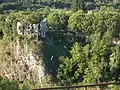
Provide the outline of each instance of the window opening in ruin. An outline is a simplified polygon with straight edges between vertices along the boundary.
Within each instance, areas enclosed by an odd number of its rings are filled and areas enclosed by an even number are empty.
[[[25,26],[23,26],[23,29],[25,29]]]
[[[40,23],[38,26],[38,29],[40,29]]]
[[[28,29],[32,28],[30,27],[29,25]]]

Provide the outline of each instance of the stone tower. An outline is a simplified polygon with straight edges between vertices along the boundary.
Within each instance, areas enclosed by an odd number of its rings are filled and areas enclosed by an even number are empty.
[[[46,24],[46,18],[44,18],[40,23],[41,36],[43,38],[47,37],[46,36],[47,29]]]

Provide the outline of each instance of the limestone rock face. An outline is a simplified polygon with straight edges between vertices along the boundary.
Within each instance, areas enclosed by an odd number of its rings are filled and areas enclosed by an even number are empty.
[[[17,33],[19,35],[17,35],[13,38],[4,37],[3,40],[0,41],[0,76],[7,77],[7,78],[22,81],[27,81],[33,83],[39,83],[43,81],[45,77],[45,71],[43,61],[42,52],[39,46],[40,43],[41,47],[43,45],[39,42],[43,42],[39,40],[40,32],[40,27],[39,29],[40,24],[32,24],[29,22],[25,21],[23,22],[17,22],[17,29],[16,27]],[[5,20],[8,22],[9,22],[9,19]]]
[[[12,42],[5,48],[4,47],[4,49],[5,53],[4,51],[2,54],[0,54],[1,55],[5,55],[4,58],[0,58],[2,59],[0,63],[1,67],[0,65],[0,76],[2,76],[6,77],[10,79],[13,79],[21,81],[26,81],[24,80],[30,81],[36,83],[41,82],[44,77],[45,73],[44,67],[42,63],[42,58],[38,57],[40,56],[36,54],[29,50],[28,49],[28,45],[26,44],[21,45],[19,41],[17,39],[16,43],[12,43]],[[6,51],[5,50],[6,48],[6,50],[10,50],[8,51]],[[3,56],[0,56],[1,57]]]

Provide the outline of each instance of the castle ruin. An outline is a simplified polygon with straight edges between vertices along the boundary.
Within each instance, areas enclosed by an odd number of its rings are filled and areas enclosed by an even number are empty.
[[[29,35],[34,33],[36,36],[36,37],[38,41],[40,37],[43,38],[47,37],[46,36],[47,29],[46,22],[46,18],[44,18],[41,22],[36,24],[32,24],[28,22],[25,23],[17,22],[17,33],[20,35]]]

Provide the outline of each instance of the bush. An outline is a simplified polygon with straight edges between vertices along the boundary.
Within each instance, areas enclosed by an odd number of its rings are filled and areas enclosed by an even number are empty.
[[[107,6],[101,6],[100,9],[102,11],[114,12],[115,10],[113,6],[109,6],[105,5]]]
[[[23,89],[20,89],[19,84],[17,81],[13,80],[12,81],[8,79],[3,79],[5,78],[0,77],[0,90],[31,90],[29,88],[24,86]]]

